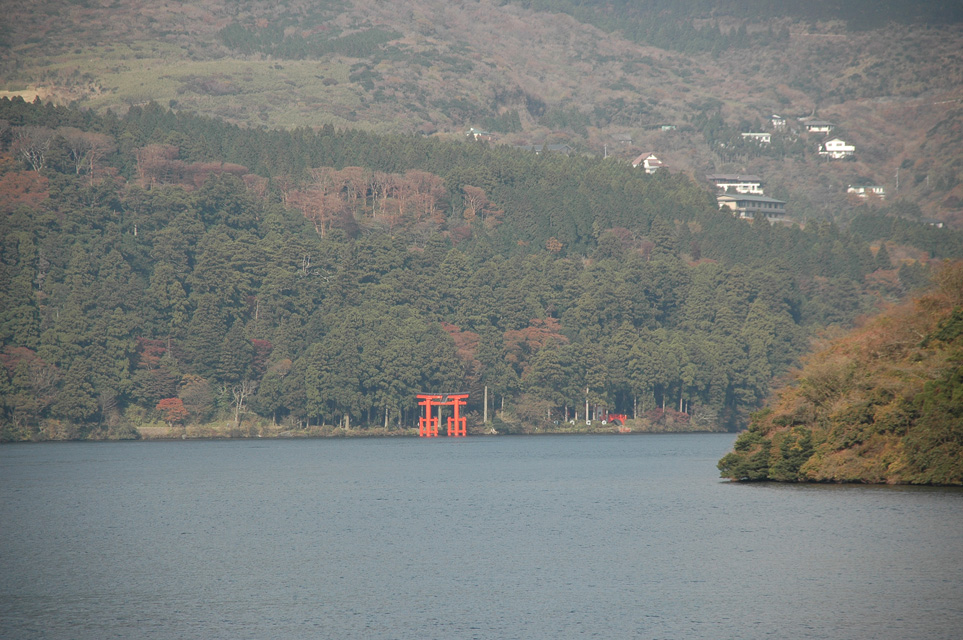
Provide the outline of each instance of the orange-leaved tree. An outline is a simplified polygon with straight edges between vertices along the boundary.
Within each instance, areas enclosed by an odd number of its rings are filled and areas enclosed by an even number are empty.
[[[188,416],[188,411],[181,398],[165,398],[160,400],[155,408],[163,414],[165,422],[168,422],[169,427],[173,428],[174,424],[184,421]]]

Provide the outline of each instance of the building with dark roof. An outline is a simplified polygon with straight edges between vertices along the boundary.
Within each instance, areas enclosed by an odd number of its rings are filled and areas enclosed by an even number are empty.
[[[768,197],[755,195],[727,195],[718,196],[717,201],[721,209],[727,209],[740,218],[747,219],[755,219],[759,213],[771,222],[783,222],[788,221],[786,214],[786,202]]]

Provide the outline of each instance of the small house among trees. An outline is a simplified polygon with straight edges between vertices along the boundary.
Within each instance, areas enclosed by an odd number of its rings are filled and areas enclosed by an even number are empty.
[[[475,140],[481,140],[489,142],[493,142],[497,139],[495,135],[487,131],[477,129],[473,127],[469,129],[466,135],[471,138]]]
[[[835,128],[835,124],[828,121],[816,119],[805,119],[800,121],[805,129],[809,133],[829,133]]]
[[[637,167],[642,166],[647,174],[652,174],[661,169],[665,169],[666,165],[652,152],[646,152],[641,154],[632,161],[632,166]]]
[[[860,199],[864,200],[871,199],[885,200],[885,187],[878,185],[849,185],[846,193],[853,194]]]

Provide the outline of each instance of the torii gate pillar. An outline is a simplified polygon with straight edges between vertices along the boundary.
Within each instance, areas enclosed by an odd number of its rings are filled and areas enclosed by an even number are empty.
[[[425,415],[419,419],[419,437],[438,437],[438,428],[440,420],[440,416],[432,416],[431,408],[433,404],[440,404],[433,401],[442,399],[443,395],[425,394],[420,394],[416,396],[421,400],[418,404],[425,407]]]
[[[468,394],[447,395],[447,403],[453,405],[453,417],[448,417],[448,431],[447,435],[450,437],[467,437],[466,421],[466,417],[460,416],[459,409],[467,404],[466,400]]]

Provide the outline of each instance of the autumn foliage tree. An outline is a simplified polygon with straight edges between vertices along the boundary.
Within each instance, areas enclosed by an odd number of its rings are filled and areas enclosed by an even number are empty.
[[[32,207],[36,207],[48,197],[48,179],[35,171],[25,171],[5,170],[13,163],[8,154],[0,154],[0,192],[3,196],[0,206],[0,211],[12,210],[18,204],[23,204]]]
[[[158,402],[155,409],[161,412],[164,420],[172,429],[174,424],[183,422],[188,416],[188,411],[184,405],[183,401],[179,398],[164,398]]]
[[[180,150],[177,146],[166,144],[151,144],[137,150],[137,172],[141,185],[147,187],[163,184],[177,184],[190,188],[199,188],[212,176],[228,174],[240,177],[248,174],[248,169],[241,164],[220,162],[187,162],[179,158]],[[93,172],[94,160],[110,148],[100,137],[81,136],[70,134],[70,155],[75,161],[78,175],[82,166],[89,165],[89,172]]]
[[[403,173],[372,171],[357,166],[350,166],[340,170],[332,167],[320,167],[309,170],[310,179],[299,184],[287,180],[281,193],[285,202],[298,210],[313,224],[318,235],[324,238],[328,230],[347,218],[366,221],[375,228],[393,231],[425,224],[437,229],[445,223],[447,192],[442,177],[426,171],[410,170]],[[494,214],[498,211],[485,209],[486,213]]]

